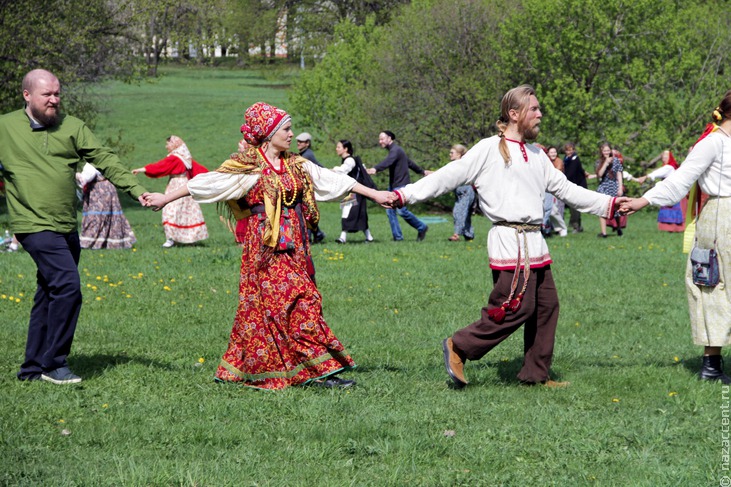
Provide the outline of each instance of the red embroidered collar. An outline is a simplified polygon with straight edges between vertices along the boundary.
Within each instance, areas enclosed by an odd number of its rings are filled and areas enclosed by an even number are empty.
[[[505,137],[505,140],[511,142],[519,144],[521,152],[523,156],[524,162],[528,163],[528,158],[527,153],[525,149],[525,142],[523,141],[519,141],[511,139]]]

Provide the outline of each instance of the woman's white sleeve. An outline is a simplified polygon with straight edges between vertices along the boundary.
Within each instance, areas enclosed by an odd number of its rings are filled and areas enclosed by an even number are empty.
[[[247,194],[259,178],[259,174],[234,174],[212,171],[197,175],[187,183],[188,190],[195,201],[202,203],[209,203],[230,200],[235,200],[240,198]]]
[[[315,191],[316,201],[328,201],[337,200],[350,191],[356,183],[356,180],[344,174],[339,174],[329,169],[318,166],[307,160],[303,162],[303,167],[308,173],[312,179]]]

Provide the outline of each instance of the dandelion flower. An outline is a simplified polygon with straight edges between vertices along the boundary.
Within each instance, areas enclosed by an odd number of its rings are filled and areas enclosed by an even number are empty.
[[[202,364],[203,363],[205,362],[205,359],[202,357],[201,356],[198,360],[198,362]]]
[[[670,391],[668,395],[669,397],[673,397],[677,395],[678,393],[674,391]]]
[[[620,399],[618,398],[612,398],[612,402],[615,403],[619,403],[620,401]]]

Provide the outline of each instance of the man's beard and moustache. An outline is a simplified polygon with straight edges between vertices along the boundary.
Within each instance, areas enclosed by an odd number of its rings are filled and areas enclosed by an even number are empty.
[[[46,127],[51,127],[56,126],[60,118],[60,109],[59,105],[56,105],[52,113],[47,113],[48,107],[44,107],[44,111],[39,111],[32,107],[30,108],[31,114],[33,118]]]
[[[519,126],[525,140],[532,141],[536,139],[539,133],[540,129],[538,123],[532,127],[526,126],[525,122],[522,120]]]

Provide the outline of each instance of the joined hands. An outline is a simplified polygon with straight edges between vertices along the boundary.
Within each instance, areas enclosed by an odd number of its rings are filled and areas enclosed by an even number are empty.
[[[144,192],[138,199],[140,203],[143,207],[147,207],[152,208],[153,211],[159,211],[168,203],[165,199],[165,195],[158,193],[154,193]]]
[[[375,196],[373,198],[374,201],[379,204],[386,209],[395,209],[399,208],[403,205],[401,200],[395,192],[391,191],[377,191]]]

